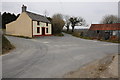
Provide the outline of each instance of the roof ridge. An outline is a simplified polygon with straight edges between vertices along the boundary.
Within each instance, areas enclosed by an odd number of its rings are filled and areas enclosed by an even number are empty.
[[[112,25],[110,24],[91,24],[94,25]],[[114,24],[120,24],[120,23],[111,23]]]
[[[25,12],[31,13],[37,15],[44,17],[45,17],[45,16],[35,13],[28,11]]]
[[[51,22],[47,19],[48,18],[42,15],[38,14],[32,12],[26,11],[27,15],[33,20],[44,22],[50,23]]]

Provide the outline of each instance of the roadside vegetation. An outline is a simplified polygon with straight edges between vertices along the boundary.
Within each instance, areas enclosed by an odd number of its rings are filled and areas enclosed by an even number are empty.
[[[86,32],[82,31],[78,30],[80,29],[76,30],[75,31],[75,26],[79,26],[77,25],[82,26],[86,26],[87,25],[85,20],[83,19],[85,18],[79,17],[71,17],[67,15],[64,16],[65,20],[65,27],[68,29],[62,31],[68,34],[72,34],[70,35],[80,38],[91,40],[96,40],[108,42],[116,43],[120,43],[120,39],[119,36],[109,36],[110,38],[106,40],[105,37],[100,37],[98,36],[94,37],[90,37],[89,35],[89,33],[90,35],[89,30],[84,31]],[[117,16],[113,15],[105,15],[102,19],[100,23],[103,24],[108,24],[119,23],[119,18],[118,20]],[[69,29],[70,25],[72,28],[73,29]]]
[[[62,34],[62,30],[65,24],[65,22],[64,22],[62,14],[54,14],[51,21],[52,25],[52,34],[56,36],[65,36]]]
[[[73,36],[80,38],[91,40],[94,40],[92,38],[85,36],[83,36],[84,32],[73,31],[75,32],[67,31],[64,30],[62,31]]]
[[[87,37],[87,32],[83,32],[73,31],[75,32],[67,31],[64,30],[62,31],[73,36],[84,39],[91,40],[95,40],[108,42],[116,43],[120,43],[120,39],[109,39],[107,40],[95,38],[91,37]]]
[[[4,12],[2,15],[2,28],[5,29],[6,29],[6,25],[5,27],[6,24],[16,20],[19,16],[21,14],[15,15],[14,13],[12,14],[13,13],[8,13]]]
[[[4,54],[15,48],[10,42],[3,34],[2,36],[2,54]]]

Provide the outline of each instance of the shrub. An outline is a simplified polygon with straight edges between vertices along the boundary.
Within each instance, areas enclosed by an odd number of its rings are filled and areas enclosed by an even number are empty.
[[[61,33],[63,28],[65,24],[64,20],[63,19],[61,14],[55,14],[52,19],[52,32],[53,34],[57,34]]]
[[[3,54],[10,51],[10,50],[14,48],[14,47],[4,35],[2,35],[2,54]]]

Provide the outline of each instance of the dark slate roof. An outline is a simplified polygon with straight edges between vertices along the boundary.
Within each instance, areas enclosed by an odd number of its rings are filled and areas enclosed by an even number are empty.
[[[115,23],[113,24],[92,24],[89,30],[120,30],[120,23]]]
[[[46,22],[50,23],[50,21],[44,16],[30,12],[26,11],[26,12],[31,19],[37,21]]]

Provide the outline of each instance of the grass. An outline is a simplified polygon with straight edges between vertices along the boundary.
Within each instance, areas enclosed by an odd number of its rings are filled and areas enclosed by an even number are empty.
[[[4,54],[15,48],[10,42],[3,34],[2,36],[2,54]]]
[[[73,36],[84,39],[91,40],[95,40],[93,38],[82,36],[80,36],[80,32],[76,32],[66,31],[62,31]],[[116,43],[120,43],[120,40],[104,40],[100,39],[102,40],[97,40],[100,41],[109,42]]]
[[[102,41],[115,43],[120,43],[120,40],[99,40]]]
[[[92,38],[83,36],[80,36],[80,32],[76,32],[66,31],[62,31],[64,32],[71,35],[76,37],[85,39],[92,40]]]

